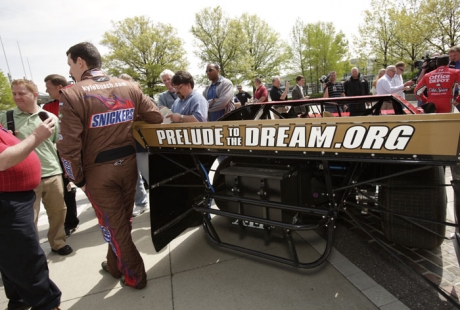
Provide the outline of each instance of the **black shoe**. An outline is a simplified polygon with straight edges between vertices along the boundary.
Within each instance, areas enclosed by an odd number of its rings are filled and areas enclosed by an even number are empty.
[[[123,275],[122,275],[120,279],[120,283],[122,287],[125,287],[126,285],[125,279]]]
[[[29,306],[23,305],[25,306],[23,306],[19,308],[15,308],[14,310],[29,310],[32,308]]]
[[[71,227],[69,228],[65,227],[65,231],[66,237],[70,237],[71,234],[76,231],[77,227],[76,225],[75,227]]]
[[[101,264],[102,269],[107,272],[109,272],[108,270],[108,266],[107,261],[103,261]]]
[[[69,245],[65,245],[65,246],[57,250],[52,249],[52,252],[54,252],[62,256],[64,256],[68,255],[73,252],[73,250]]]

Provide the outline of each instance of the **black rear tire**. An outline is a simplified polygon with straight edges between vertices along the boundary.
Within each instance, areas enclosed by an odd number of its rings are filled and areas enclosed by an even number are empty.
[[[447,205],[446,188],[440,185],[445,183],[443,167],[430,167],[428,169],[408,174],[395,177],[388,180],[380,187],[379,194],[379,205],[384,206],[390,211],[405,215],[412,216],[429,220],[436,222],[445,222],[446,218],[446,209]],[[382,213],[382,225],[385,236],[391,241],[408,247],[415,248],[432,249],[438,247],[442,243],[444,239],[405,220],[394,215]],[[419,224],[443,236],[445,235],[445,225],[434,224],[418,221],[414,221]],[[385,173],[395,173],[408,169],[415,168],[415,166],[394,165],[385,167]]]

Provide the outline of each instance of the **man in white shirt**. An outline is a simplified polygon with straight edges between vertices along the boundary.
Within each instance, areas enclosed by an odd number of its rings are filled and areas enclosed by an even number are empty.
[[[396,72],[396,66],[392,65],[391,65],[386,68],[386,72],[384,76],[378,80],[376,89],[378,95],[387,94],[396,94],[404,89],[404,87],[410,86],[414,84],[412,80],[400,85],[395,86],[394,83],[393,79],[395,78]]]
[[[399,86],[404,84],[402,74],[404,73],[405,69],[405,63],[403,62],[399,62],[395,64],[396,69],[396,73],[393,79],[393,85],[395,86]],[[404,87],[402,90],[397,92],[396,94],[405,99]]]

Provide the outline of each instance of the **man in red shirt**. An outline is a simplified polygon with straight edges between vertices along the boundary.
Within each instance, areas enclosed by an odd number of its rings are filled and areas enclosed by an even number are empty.
[[[63,172],[62,176],[64,187],[64,199],[67,209],[64,225],[64,229],[67,237],[73,232],[75,231],[79,223],[77,215],[76,190],[75,186],[66,176]],[[54,101],[47,102],[43,107],[44,110],[52,113],[59,117],[60,90],[68,86],[68,83],[65,77],[57,74],[52,74],[47,76],[44,80],[46,84],[46,91]],[[65,171],[62,166],[62,162],[60,162],[62,170]]]
[[[260,78],[255,78],[254,83],[256,90],[254,94],[254,103],[258,102],[256,103],[268,102],[268,92],[267,88],[263,85]]]
[[[4,286],[5,294],[9,300],[8,309],[28,309],[32,307],[36,309],[59,309],[61,292],[57,286],[49,279],[49,275],[46,257],[39,243],[35,229],[33,205],[35,200],[35,193],[33,189],[39,185],[41,178],[41,166],[38,157],[33,151],[38,145],[52,135],[55,122],[52,118],[48,118],[35,129],[33,133],[21,141],[16,138],[0,125],[0,198],[1,202],[0,215],[0,271]]]
[[[436,113],[450,113],[452,110],[452,102],[456,107],[460,102],[460,94],[453,102],[454,92],[454,88],[457,83],[460,83],[460,71],[455,69],[449,68],[449,55],[443,55],[438,57],[436,61],[437,69],[427,74],[425,74],[423,78],[418,84],[414,91],[417,98],[425,103],[429,102],[434,104],[436,109]],[[424,93],[425,89],[426,89],[428,93],[426,97]]]

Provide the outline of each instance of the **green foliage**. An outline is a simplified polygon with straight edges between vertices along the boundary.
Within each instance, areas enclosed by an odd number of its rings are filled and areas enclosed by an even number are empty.
[[[370,60],[374,64],[373,73],[375,73],[381,68],[399,61],[404,61],[414,70],[414,61],[421,59],[427,49],[432,52],[446,53],[450,47],[458,44],[460,37],[460,0],[394,0],[398,2],[390,0],[372,0],[371,8],[380,8],[364,11],[364,21],[359,28],[359,37],[355,40],[358,46],[358,51],[362,60]]]
[[[271,80],[270,78],[281,74],[282,70],[286,67],[291,57],[290,51],[286,43],[282,40],[277,32],[268,25],[268,23],[262,20],[256,15],[250,15],[246,13],[241,16],[240,21],[245,35],[246,41],[242,43],[248,53],[245,64],[247,69],[243,74],[243,79],[251,81],[256,77],[260,77],[266,80]]]
[[[364,11],[364,22],[358,29],[360,37],[356,39],[359,54],[361,59],[371,59],[374,64],[374,74],[381,68],[384,68],[390,64],[395,62],[392,56],[396,40],[396,22],[392,19],[390,15],[393,11],[394,3],[390,0],[372,0],[371,5],[372,8],[379,8]]]
[[[268,24],[255,15],[244,14],[238,19],[228,18],[219,6],[215,8],[207,8],[196,14],[195,23],[191,30],[195,38],[195,47],[199,48],[196,53],[203,67],[210,62],[219,64],[221,68],[221,74],[231,80],[236,84],[240,84],[246,81],[252,81],[256,76],[268,79],[275,75],[279,75],[290,57],[286,44]],[[200,81],[206,81],[202,77]]]
[[[298,18],[291,32],[291,39],[292,66],[294,70],[301,73],[305,77],[307,82],[315,84],[317,89],[319,88],[319,78],[323,75],[331,71],[336,71],[338,77],[342,76],[348,68],[348,42],[342,32],[336,33],[335,28],[332,23],[319,22],[312,24],[305,24]]]
[[[160,91],[165,90],[159,75],[164,69],[169,69],[174,72],[180,69],[186,69],[188,65],[185,55],[186,55],[182,40],[178,37],[177,32],[171,25],[159,23],[155,24],[146,16],[128,18],[118,22],[112,22],[113,30],[104,33],[101,44],[108,47],[110,51],[103,59],[104,68],[109,74],[116,75],[123,73],[127,73],[140,83],[145,93],[151,96]]]
[[[218,64],[222,75],[231,79],[231,71],[235,72],[235,66],[245,54],[244,49],[241,43],[244,37],[240,23],[226,16],[219,6],[215,8],[206,8],[195,15],[195,25],[191,27],[191,32],[195,38],[194,45],[197,49],[194,54],[201,60],[201,64],[204,69],[207,63],[214,63]]]
[[[0,111],[5,111],[15,107],[15,104],[12,95],[11,87],[8,78],[4,75],[2,71],[0,69]]]
[[[449,48],[459,44],[460,40],[460,0],[423,0],[420,5],[420,25],[424,26],[419,28],[423,33],[424,38],[434,52],[446,53]]]

